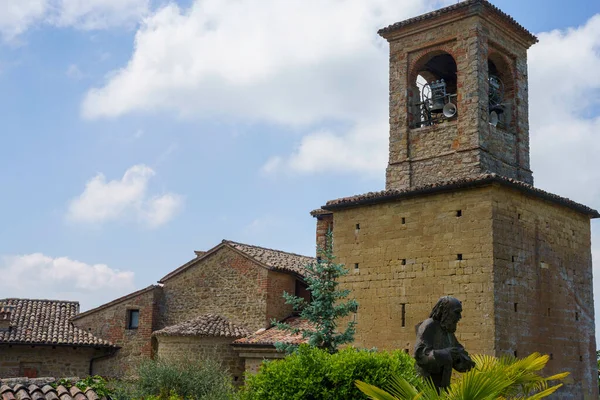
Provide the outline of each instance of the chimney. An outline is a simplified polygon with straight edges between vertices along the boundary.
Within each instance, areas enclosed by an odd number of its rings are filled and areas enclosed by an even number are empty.
[[[326,236],[329,231],[333,231],[333,212],[321,209],[311,211],[310,215],[317,219],[316,230],[316,234],[317,256],[320,255],[318,249],[323,249],[327,246],[326,240]]]
[[[10,325],[11,320],[11,316],[13,308],[12,306],[4,305],[0,305],[0,331],[3,331],[10,330],[11,324]]]

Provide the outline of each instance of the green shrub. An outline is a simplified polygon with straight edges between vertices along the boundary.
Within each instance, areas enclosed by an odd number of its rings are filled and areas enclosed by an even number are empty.
[[[220,364],[213,360],[192,361],[188,360],[170,361],[158,359],[147,361],[141,364],[138,370],[139,379],[135,383],[137,387],[137,395],[142,398],[157,397],[162,400],[168,400],[175,397],[197,400],[221,400],[230,399],[233,395],[234,391],[229,374],[221,368]]]
[[[298,351],[282,360],[264,362],[257,374],[246,377],[246,384],[239,395],[242,400],[284,399],[289,400],[309,399],[314,400],[325,399],[330,400],[345,399],[368,399],[354,385],[354,380],[360,380],[376,385],[387,385],[389,375],[399,375],[413,383],[417,378],[414,368],[414,361],[409,355],[400,351],[388,352],[381,352],[348,348],[331,355],[327,351],[302,345]]]

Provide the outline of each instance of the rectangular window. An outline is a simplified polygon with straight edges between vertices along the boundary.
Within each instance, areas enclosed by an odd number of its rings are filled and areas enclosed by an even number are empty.
[[[406,326],[406,305],[407,304],[403,303],[401,305],[401,326],[404,327]]]
[[[127,329],[137,329],[139,325],[139,310],[128,310],[127,321]]]

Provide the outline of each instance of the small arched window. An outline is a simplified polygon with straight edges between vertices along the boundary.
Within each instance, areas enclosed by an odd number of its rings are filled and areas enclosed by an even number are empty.
[[[429,126],[447,121],[456,117],[457,112],[456,102],[457,98],[457,66],[455,60],[449,53],[442,51],[435,51],[425,55],[415,64],[411,75],[409,93],[409,126],[414,127]]]

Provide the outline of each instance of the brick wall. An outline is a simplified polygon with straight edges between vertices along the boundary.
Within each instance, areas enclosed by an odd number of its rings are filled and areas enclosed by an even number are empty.
[[[510,189],[498,188],[494,193],[494,260],[495,280],[494,284],[496,331],[495,347],[498,353],[517,354],[522,357],[535,351],[553,355],[545,371],[550,374],[566,371],[571,372],[570,383],[560,390],[562,398],[581,398],[581,394],[591,394],[597,398],[597,377],[593,295],[592,290],[592,265],[590,247],[590,222],[588,217],[566,208],[524,195]]]
[[[527,81],[527,40],[523,38],[502,20],[488,14],[485,18],[470,14],[472,10],[465,8],[449,23],[448,18],[429,20],[409,26],[400,32],[391,33],[386,37],[390,43],[390,125],[389,162],[386,178],[386,189],[404,189],[434,183],[439,181],[472,176],[489,171],[533,184],[533,179],[529,165],[529,147]],[[449,54],[456,62],[458,118],[436,125],[415,128],[411,127],[412,110],[408,100],[418,98],[417,76],[431,56],[443,53]],[[505,126],[492,127],[488,122],[488,58],[491,53],[507,61],[502,66],[511,83],[509,112],[511,122]]]
[[[283,292],[294,295],[296,294],[296,278],[288,274],[272,271],[268,271],[267,302],[266,318],[269,323],[272,319],[281,320],[286,317],[290,316],[293,311],[292,306],[284,303]]]
[[[267,297],[268,271],[246,257],[227,247],[223,247],[184,271],[166,280],[163,287],[164,293],[164,325],[168,326],[183,322],[200,315],[211,313],[219,314],[236,324],[244,326],[251,331],[267,327],[269,323],[267,316]]]
[[[82,377],[89,375],[90,358],[97,356],[102,355],[102,351],[89,348],[62,346],[44,346],[14,345],[10,346],[4,345],[0,345],[0,378],[22,377],[27,375],[41,377],[53,376],[58,378],[63,377],[71,377],[75,376]]]
[[[321,249],[325,249],[327,244],[326,241],[326,236],[329,231],[333,231],[333,213],[327,214],[321,214],[316,216],[317,220],[316,229],[316,246],[317,252],[316,256],[319,257],[318,250]]]
[[[137,294],[127,296],[122,300],[118,300],[80,315],[72,321],[76,326],[89,331],[94,335],[107,340],[122,347],[114,356],[96,361],[94,365],[94,372],[106,376],[119,376],[135,374],[135,369],[144,358],[152,357],[151,333],[156,327],[156,316],[162,288],[154,287],[141,291]],[[137,329],[127,329],[127,319],[129,310],[139,310],[139,325]]]
[[[443,295],[453,295],[463,301],[463,320],[459,323],[458,337],[470,352],[494,354],[494,330],[492,214],[492,193],[489,187],[412,198],[394,202],[345,209],[334,212],[334,244],[337,260],[350,269],[350,273],[342,279],[343,287],[351,289],[351,297],[355,297],[359,303],[357,332],[355,345],[361,347],[377,347],[383,349],[407,349],[412,352],[415,339],[415,325],[427,318],[435,302]],[[356,224],[360,224],[360,230],[356,232]],[[456,217],[459,209],[462,216]]]
[[[229,371],[233,378],[234,383],[241,383],[243,379],[244,367],[244,362],[233,349],[231,344],[235,338],[211,337],[187,336],[157,336],[158,346],[158,355],[161,359],[182,360],[200,360],[211,359],[219,361],[223,367]]]

